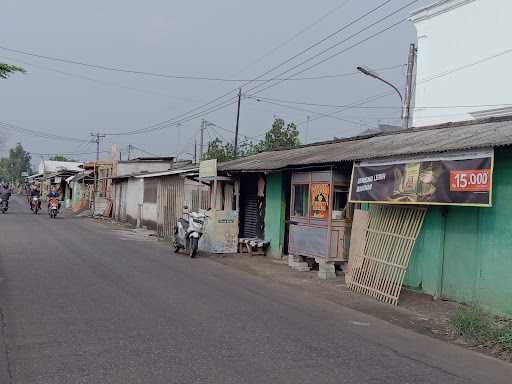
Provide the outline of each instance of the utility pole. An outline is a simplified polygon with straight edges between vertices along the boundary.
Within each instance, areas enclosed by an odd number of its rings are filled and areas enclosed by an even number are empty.
[[[201,122],[200,137],[199,160],[200,162],[203,158],[203,148],[204,136],[204,132],[206,128],[206,120],[202,119]]]
[[[181,123],[177,123],[176,125],[177,129],[177,140],[176,153],[180,153],[179,152],[181,149]],[[178,160],[177,158],[176,160]]]
[[[94,143],[95,142],[97,146],[96,153],[96,161],[100,161],[99,160],[100,147],[101,139],[106,137],[106,135],[102,134],[101,135],[98,131],[97,133],[91,133],[91,136],[95,137]]]
[[[235,133],[234,150],[234,157],[237,158],[238,156],[238,139],[239,127],[240,109],[241,103],[242,89],[240,88],[239,87],[238,98],[237,116]]]
[[[97,145],[96,152],[96,162],[94,168],[94,195],[92,201],[93,202],[92,209],[92,213],[94,217],[94,215],[96,204],[95,206],[96,195],[98,187],[98,173],[97,166],[98,166],[97,162],[99,161],[100,147],[101,139],[105,138],[107,136],[96,131],[96,133],[91,133],[91,136],[95,137],[96,147]]]
[[[128,160],[131,160],[131,153],[132,145],[130,144],[128,144]]]
[[[306,130],[305,139],[305,144],[308,144],[309,138],[310,123],[311,117],[309,114],[307,117],[307,120]]]
[[[406,81],[405,94],[404,96],[402,112],[402,129],[409,129],[410,111],[410,107],[412,96],[412,87],[414,66],[416,61],[416,49],[415,44],[410,44],[408,59]]]
[[[197,140],[195,137],[194,142],[194,164],[197,164]]]

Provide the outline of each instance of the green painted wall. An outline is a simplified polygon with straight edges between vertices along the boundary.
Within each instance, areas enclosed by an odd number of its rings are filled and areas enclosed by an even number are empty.
[[[267,255],[277,258],[281,258],[284,241],[285,227],[285,210],[286,208],[285,193],[283,185],[283,177],[281,173],[268,174],[266,179],[265,222],[265,240],[269,241],[270,245],[267,251]]]
[[[512,314],[512,203],[512,151],[500,148],[495,150],[495,162],[493,182],[493,208],[447,207],[430,207],[414,249],[410,265],[405,282],[407,286],[436,296],[440,296],[466,303],[475,304],[496,313]]]

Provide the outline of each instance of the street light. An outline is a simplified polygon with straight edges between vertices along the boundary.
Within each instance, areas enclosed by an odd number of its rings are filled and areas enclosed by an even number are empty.
[[[365,75],[380,80],[394,89],[400,98],[402,107],[402,111],[403,109],[403,98],[401,93],[397,87],[391,83],[382,78],[370,69],[359,66],[356,69]]]

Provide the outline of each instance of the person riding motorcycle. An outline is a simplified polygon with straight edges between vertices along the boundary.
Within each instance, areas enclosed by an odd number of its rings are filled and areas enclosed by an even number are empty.
[[[9,203],[9,199],[11,195],[11,191],[8,184],[6,183],[5,183],[1,185],[0,190],[0,198],[1,200],[6,202],[6,207],[8,208]]]
[[[56,187],[52,186],[50,191],[47,195],[48,199],[48,210],[50,207],[50,200],[53,199],[58,199],[60,195],[59,194],[55,189],[55,188]],[[58,207],[59,211],[61,207],[61,204],[59,200],[58,202]]]
[[[41,194],[37,186],[38,185],[33,185],[33,186],[30,193],[30,198],[29,203],[32,210],[32,200],[34,197],[39,199],[42,196],[41,195]],[[38,207],[40,210],[41,201],[40,203],[40,199],[38,202],[39,207]]]

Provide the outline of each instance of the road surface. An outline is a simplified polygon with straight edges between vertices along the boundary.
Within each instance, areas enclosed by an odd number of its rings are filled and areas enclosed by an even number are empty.
[[[132,238],[125,233],[87,219],[62,217],[52,221],[46,214],[32,215],[21,199],[15,198],[7,215],[0,215],[0,284],[1,331],[0,342],[0,383],[32,384],[129,383],[294,383],[415,383],[512,383],[511,365],[412,332],[309,295],[306,286],[303,292],[258,278],[205,258],[193,259],[174,254],[161,243]]]

